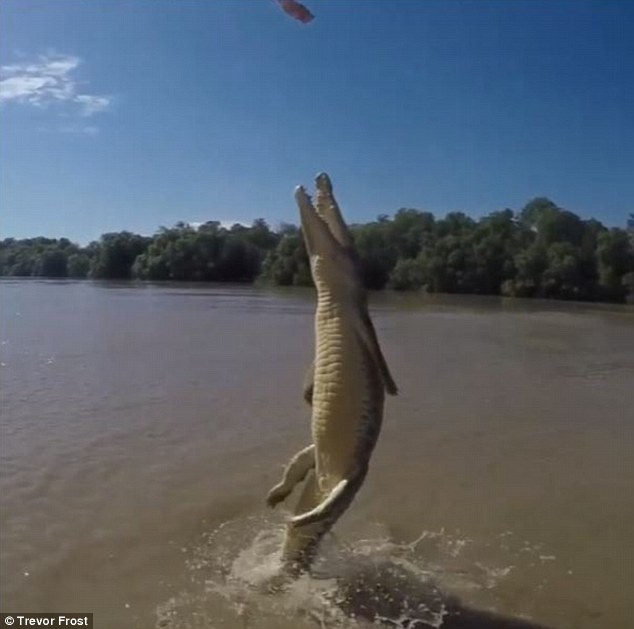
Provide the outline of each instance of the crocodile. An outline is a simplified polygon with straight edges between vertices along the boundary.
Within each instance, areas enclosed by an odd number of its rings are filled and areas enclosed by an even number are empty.
[[[296,187],[295,198],[299,209],[304,240],[309,257],[312,277],[317,290],[317,305],[315,317],[315,358],[304,383],[304,397],[312,407],[312,443],[298,452],[287,465],[281,482],[271,489],[266,502],[271,508],[284,500],[298,483],[306,481],[293,515],[287,525],[282,554],[283,574],[293,577],[309,570],[321,540],[350,505],[366,477],[370,458],[378,438],[382,423],[385,393],[396,395],[397,389],[384,357],[369,313],[366,293],[363,285],[359,258],[349,231],[334,196],[331,181],[324,172],[316,177],[315,205],[302,186]]]

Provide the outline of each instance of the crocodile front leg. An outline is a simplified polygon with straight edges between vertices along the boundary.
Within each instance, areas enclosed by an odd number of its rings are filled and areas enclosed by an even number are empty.
[[[315,464],[315,446],[312,444],[307,447],[299,451],[290,461],[286,468],[281,482],[272,488],[267,496],[266,500],[268,507],[274,507],[280,502],[284,500],[291,492],[296,484],[303,481],[310,469],[314,468]]]

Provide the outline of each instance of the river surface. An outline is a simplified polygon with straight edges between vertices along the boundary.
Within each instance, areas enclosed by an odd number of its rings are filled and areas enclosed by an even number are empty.
[[[93,611],[96,628],[366,627],[373,621],[392,627],[509,627],[481,621],[489,612],[561,629],[634,628],[634,311],[630,308],[493,299],[378,295],[372,298],[372,315],[400,394],[387,400],[384,427],[364,487],[325,543],[315,578],[303,577],[283,594],[268,594],[257,588],[259,578],[275,570],[287,510],[268,511],[263,500],[291,455],[309,442],[309,410],[301,398],[301,383],[313,349],[314,293],[234,287],[5,280],[0,283],[1,390],[0,551],[2,611]],[[450,605],[463,609],[461,622],[451,621]]]

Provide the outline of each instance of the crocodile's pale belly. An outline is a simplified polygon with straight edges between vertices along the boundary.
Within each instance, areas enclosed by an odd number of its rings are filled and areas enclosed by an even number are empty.
[[[359,338],[353,323],[342,316],[316,318],[316,350],[312,424],[313,440],[317,449],[317,474],[322,490],[327,490],[350,473],[352,466],[367,463],[375,443],[382,417],[382,397],[377,390],[381,385],[376,370]]]

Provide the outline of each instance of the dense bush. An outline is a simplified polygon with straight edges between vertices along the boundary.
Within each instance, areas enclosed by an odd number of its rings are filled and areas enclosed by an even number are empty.
[[[391,219],[384,215],[369,223],[350,227],[358,251],[364,284],[370,289],[423,290],[431,292],[468,293],[584,300],[624,301],[628,295],[634,296],[634,239],[631,231],[606,227],[594,219],[585,220],[544,198],[535,198],[517,213],[508,209],[491,213],[477,221],[457,211],[437,220],[431,213],[402,208]],[[152,238],[126,232],[104,234],[100,240],[82,248],[66,239],[33,238],[24,240],[6,239],[0,243],[0,275],[84,278],[251,282],[258,278],[271,284],[303,286],[312,284],[308,257],[299,228],[284,224],[276,233],[260,218],[248,227],[237,224],[227,230],[214,220],[195,227],[181,222],[171,228],[160,228]]]

